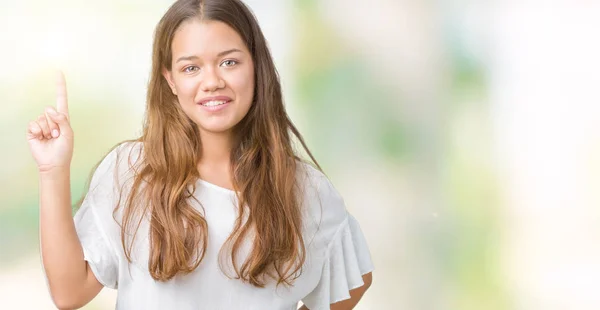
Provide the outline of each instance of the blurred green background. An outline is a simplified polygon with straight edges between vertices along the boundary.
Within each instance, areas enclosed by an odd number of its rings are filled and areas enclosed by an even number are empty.
[[[600,182],[600,96],[594,89],[600,82],[600,43],[595,39],[600,6],[590,2],[569,2],[547,6],[541,0],[522,4],[505,1],[311,0],[248,0],[266,34],[281,76],[288,110],[310,147],[360,223],[369,242],[376,269],[372,288],[356,309],[600,309],[600,296],[595,290],[600,283],[600,210],[596,190]],[[140,135],[154,26],[173,1],[0,1],[0,98],[4,113],[0,113],[1,148],[0,185],[0,309],[54,309],[46,289],[39,260],[37,174],[25,137],[26,126],[48,105],[54,105],[53,65],[64,69],[67,79],[72,124],[77,136],[71,174],[73,202],[80,198],[93,165],[117,142]],[[116,292],[106,289],[84,309],[114,309]]]

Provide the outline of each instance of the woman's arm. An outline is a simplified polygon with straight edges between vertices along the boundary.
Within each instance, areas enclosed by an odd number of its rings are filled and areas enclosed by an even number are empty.
[[[55,305],[60,309],[72,309],[81,307],[86,304],[97,295],[102,288],[84,259],[83,251],[76,232],[71,211],[70,196],[70,172],[67,168],[57,171],[40,172],[40,237],[42,260],[48,281],[50,292]]]
[[[333,304],[331,304],[331,310],[350,310],[354,308],[358,303],[364,294],[370,286],[372,282],[372,272],[363,275],[363,279],[364,285],[360,287],[350,290],[350,298]],[[304,305],[298,310],[310,310]]]
[[[98,282],[84,259],[83,251],[74,224],[71,208],[70,185],[70,167],[73,154],[74,134],[70,124],[68,109],[66,82],[62,72],[57,72],[56,87],[56,107],[47,107],[44,113],[28,125],[27,138],[33,158],[37,164],[39,172],[40,218],[40,238],[42,262],[53,301],[59,309],[71,309],[81,307],[95,296],[103,286]]]

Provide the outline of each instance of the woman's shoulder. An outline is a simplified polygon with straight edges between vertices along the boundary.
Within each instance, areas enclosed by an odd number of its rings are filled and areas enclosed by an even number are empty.
[[[134,166],[141,158],[143,151],[143,142],[135,140],[128,140],[122,142],[118,144],[111,150],[107,156],[112,156],[114,160],[120,164],[125,165]]]
[[[140,141],[125,141],[118,144],[110,151],[106,157],[110,163],[116,166],[121,170],[128,170],[134,168],[139,165],[141,161],[143,153],[143,143]]]
[[[90,185],[92,187],[114,182],[115,181],[121,185],[124,181],[134,175],[141,162],[142,156],[142,149],[143,143],[138,141],[125,141],[118,144],[108,151],[108,152],[100,162],[94,171]]]
[[[330,179],[320,170],[309,163],[301,162],[299,165],[299,179],[302,202],[303,209],[305,213],[305,220],[309,220],[307,224],[313,223],[317,223],[320,229],[331,227],[337,227],[347,220],[348,214],[344,200],[340,193],[334,186]]]

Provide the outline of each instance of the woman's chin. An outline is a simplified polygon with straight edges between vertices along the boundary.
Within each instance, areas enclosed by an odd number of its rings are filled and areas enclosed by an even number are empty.
[[[202,124],[198,124],[198,129],[199,127],[200,132],[204,133],[215,134],[228,134],[230,133],[233,126],[224,126],[221,124],[210,126],[211,125]]]

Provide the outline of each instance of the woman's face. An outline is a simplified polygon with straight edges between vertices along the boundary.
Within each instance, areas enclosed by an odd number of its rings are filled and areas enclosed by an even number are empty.
[[[254,67],[252,58],[240,35],[232,28],[223,22],[215,21],[202,22],[196,19],[183,22],[176,32],[171,46],[172,58],[172,67],[171,71],[164,69],[163,73],[186,115],[199,126],[201,133],[229,133],[232,128],[243,119],[252,104],[254,93]]]

